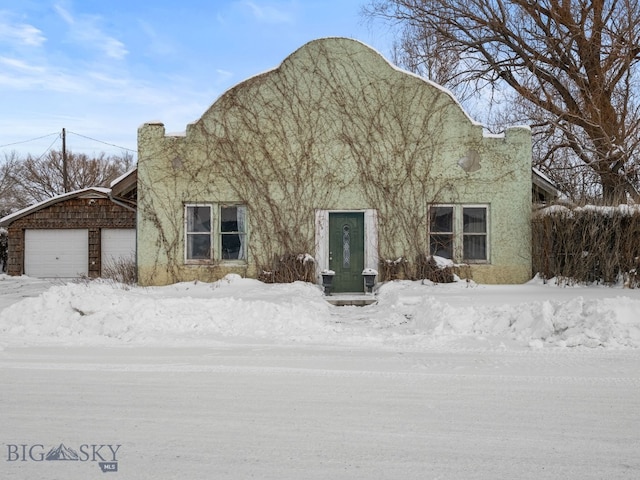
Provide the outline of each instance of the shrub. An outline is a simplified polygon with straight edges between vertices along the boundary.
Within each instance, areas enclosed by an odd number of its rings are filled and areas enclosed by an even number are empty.
[[[640,252],[640,209],[624,205],[617,207],[602,207],[588,206],[571,208],[557,205],[542,209],[535,213],[533,219],[533,271],[546,279],[558,277],[570,282],[583,283],[597,283],[611,285],[624,280],[631,288],[639,286],[638,279],[638,259]]]
[[[108,262],[107,265],[103,265],[102,272],[102,278],[112,280],[116,282],[129,285],[134,285],[137,281],[137,272],[136,263],[133,258],[126,258],[122,257]]]
[[[315,260],[310,254],[295,254],[289,253],[274,258],[271,266],[261,268],[262,271],[258,278],[265,283],[291,283],[296,281],[315,282]]]

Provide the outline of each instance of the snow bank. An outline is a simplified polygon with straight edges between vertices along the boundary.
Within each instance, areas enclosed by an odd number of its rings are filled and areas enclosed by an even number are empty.
[[[573,295],[566,295],[567,289],[550,285],[540,289],[540,298],[553,297],[554,293],[564,293],[563,298],[557,300],[541,299],[533,301],[521,301],[525,288],[535,289],[535,285],[506,287],[496,287],[484,286],[472,295],[472,290],[481,288],[477,285],[465,286],[464,281],[452,286],[421,285],[419,281],[385,285],[380,290],[381,303],[388,304],[406,318],[404,329],[416,335],[474,335],[480,337],[503,337],[516,340],[532,347],[540,347],[546,344],[565,347],[640,347],[640,297],[634,292],[634,298],[622,297],[586,299],[578,293],[588,294],[590,289],[572,289]],[[483,292],[488,293],[492,291],[515,295],[510,300],[483,302]],[[461,288],[470,290],[464,298],[452,296],[452,291],[464,292]],[[620,293],[619,289],[610,292]]]
[[[212,284],[200,283],[183,283],[165,287],[143,288],[131,288],[112,283],[100,282],[54,286],[37,297],[24,299],[0,312],[0,335],[24,338],[26,342],[58,339],[73,343],[121,341],[131,343],[173,343],[205,337],[226,336],[266,338],[277,338],[283,335],[290,336],[309,331],[322,331],[327,328],[322,319],[327,315],[328,306],[317,288],[303,283],[287,285],[265,285],[260,282],[231,275],[226,279]]]
[[[421,348],[449,345],[461,339],[507,341],[532,348],[563,347],[637,348],[640,344],[640,292],[633,290],[593,288],[564,288],[536,283],[520,286],[482,286],[464,282],[437,286],[429,282],[391,282],[379,287],[377,304],[366,307],[333,307],[325,301],[318,286],[302,283],[268,285],[233,275],[214,283],[182,283],[165,287],[139,288],[98,281],[54,286],[35,297],[21,300],[0,311],[0,344],[62,343],[71,345],[146,344],[163,345],[210,344],[233,341],[320,343],[336,345],[381,346]]]

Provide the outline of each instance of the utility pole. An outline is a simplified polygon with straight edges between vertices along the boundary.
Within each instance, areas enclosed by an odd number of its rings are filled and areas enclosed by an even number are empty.
[[[62,167],[63,173],[63,188],[65,194],[69,191],[68,186],[67,160],[66,149],[66,131],[64,127],[62,130]]]

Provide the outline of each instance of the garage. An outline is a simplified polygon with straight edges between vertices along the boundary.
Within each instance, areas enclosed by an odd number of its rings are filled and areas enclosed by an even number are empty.
[[[123,261],[135,262],[136,238],[136,233],[135,229],[112,229],[108,228],[101,230],[101,261],[103,272],[105,268],[111,267]]]
[[[59,195],[0,219],[0,226],[7,229],[8,249],[7,274],[12,275],[25,275],[42,278],[75,278],[84,276],[94,278],[102,276],[104,268],[103,264],[126,256],[134,259],[136,218],[135,201],[136,176],[132,173],[123,177],[127,182],[128,188],[118,190],[119,196],[115,197],[110,189],[99,187],[92,187]]]
[[[25,229],[25,238],[24,269],[26,275],[33,277],[46,278],[74,278],[88,275],[88,260],[89,256],[88,247],[88,229]]]

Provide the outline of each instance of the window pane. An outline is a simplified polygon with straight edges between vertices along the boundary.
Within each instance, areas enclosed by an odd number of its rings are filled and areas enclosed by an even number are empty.
[[[464,260],[487,260],[486,249],[486,235],[464,235],[463,248],[464,252],[463,256]]]
[[[430,254],[438,256],[449,259],[453,259],[453,235],[430,235]]]
[[[205,260],[211,258],[211,238],[210,234],[187,234],[187,259],[196,260]]]
[[[465,235],[463,249],[464,247],[464,260],[487,260],[487,237],[484,235]]]
[[[486,225],[486,208],[482,207],[463,208],[463,233],[486,233],[487,230]]]
[[[222,259],[242,259],[245,257],[241,254],[242,250],[242,246],[241,235],[237,234],[223,234],[221,240]]]
[[[211,232],[211,207],[207,206],[189,206],[187,209],[187,232]]]
[[[350,268],[351,244],[350,233],[350,226],[345,224],[343,227],[343,268],[348,269]]]
[[[231,207],[221,207],[221,223],[220,228],[222,233],[229,232],[236,232],[240,231],[239,229],[238,214],[238,207],[233,206]]]
[[[220,213],[221,258],[232,260],[246,260],[246,207],[241,205],[236,206],[220,206]]]
[[[430,207],[430,231],[432,232],[453,233],[453,207]]]

